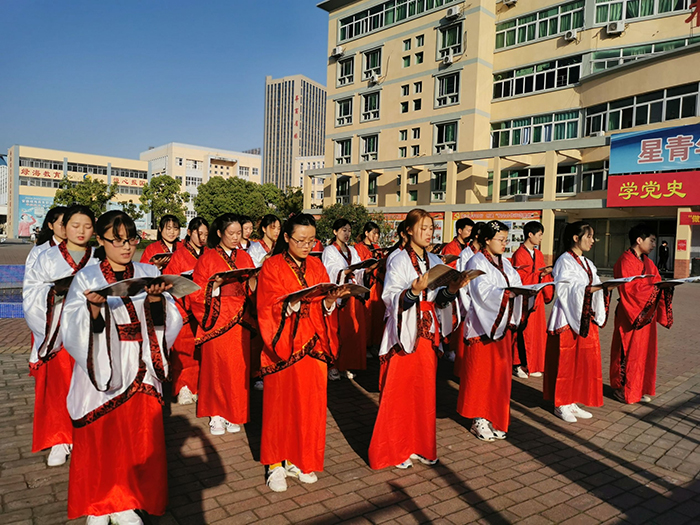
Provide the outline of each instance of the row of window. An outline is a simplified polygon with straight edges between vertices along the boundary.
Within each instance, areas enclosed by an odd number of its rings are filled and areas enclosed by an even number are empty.
[[[493,99],[499,99],[573,85],[579,81],[581,73],[582,54],[557,60],[550,61],[526,67],[494,74]]]
[[[47,169],[59,171],[63,170],[63,161],[28,158],[19,158],[19,166]],[[67,172],[85,174],[108,175],[108,166],[93,165],[67,162]],[[111,170],[111,175],[115,177],[127,177],[147,180],[148,176],[147,171],[125,169],[112,167]]]
[[[653,55],[695,44],[700,43],[700,36],[690,38],[686,38],[656,43],[622,48],[604,50],[593,52],[591,59],[592,66],[591,70],[593,73],[619,66],[623,64]]]
[[[649,17],[654,15],[686,10],[689,6],[691,0],[596,0],[596,9],[595,22],[598,24],[606,23],[612,21],[630,20],[643,17]]]
[[[579,134],[579,124],[580,116],[578,110],[574,110],[509,120],[491,124],[492,148],[510,146],[525,145],[533,143],[552,142],[550,141],[578,138]]]
[[[495,46],[497,50],[536,40],[555,36],[572,29],[582,28],[584,24],[584,1],[580,0],[556,6],[550,7],[541,11],[525,15],[517,18],[502,22],[496,25],[496,39]]]
[[[19,182],[20,186],[33,186],[37,187],[58,188],[60,181],[52,179],[43,179],[31,177],[20,177]]]
[[[555,194],[574,194],[580,192],[607,190],[608,162],[606,161],[586,164],[558,165],[557,170]],[[499,195],[503,198],[513,197],[517,195],[524,195],[536,197],[542,197],[544,190],[545,167],[529,167],[524,169],[514,170],[506,170],[501,173]],[[493,191],[493,175],[492,171],[489,175],[489,197]]]
[[[141,187],[123,186],[119,185],[118,188],[118,193],[123,194],[141,195],[143,192],[143,188]]]

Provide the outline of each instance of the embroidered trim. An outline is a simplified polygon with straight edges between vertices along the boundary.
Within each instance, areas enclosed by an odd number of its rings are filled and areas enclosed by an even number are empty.
[[[318,334],[315,334],[302,348],[299,352],[293,353],[287,361],[281,360],[270,366],[261,368],[260,373],[261,377],[278,372],[294,364],[302,359],[307,355],[313,358],[324,362],[331,366],[334,361],[333,357],[321,351],[314,351],[315,346],[320,340]]]
[[[185,241],[184,246],[189,253],[197,260],[199,259],[199,258],[202,254],[204,250],[199,251],[199,252],[192,246],[190,242],[186,242]]]
[[[569,325],[565,325],[555,330],[549,330],[547,331],[548,335],[559,335],[571,329]]]
[[[49,354],[43,359],[38,360],[40,361],[35,362],[31,362],[29,363],[29,367],[30,371],[34,371],[38,370],[41,366],[45,364],[52,359],[57,356],[59,352],[53,352]]]
[[[380,364],[388,363],[393,356],[398,354],[405,355],[400,345],[401,344],[395,344],[386,354],[379,356]]]
[[[85,253],[79,262],[76,264],[69,252],[67,248],[67,241],[63,240],[58,246],[60,252],[63,257],[73,270],[73,274],[85,267],[85,266],[92,256],[92,251],[89,247],[85,249]]]
[[[667,322],[666,328],[671,328],[674,322],[673,315],[672,303],[674,292],[674,288],[662,290],[663,299],[666,312]]]
[[[123,324],[122,325],[116,324],[117,333],[120,341],[137,342],[141,342],[143,341],[141,329],[141,325],[138,321],[137,323],[133,323]]]
[[[233,318],[227,323],[221,327],[216,330],[209,332],[205,334],[201,337],[195,339],[195,345],[201,345],[218,337],[229,331],[234,326],[240,322],[243,316],[245,311],[245,307],[246,303],[244,302],[241,308]],[[203,330],[207,331],[207,329],[202,325]],[[218,312],[217,315],[218,318]]]
[[[167,353],[167,347],[165,335],[166,322],[165,321],[167,315],[166,310],[166,303],[165,298],[161,296],[160,301],[163,310],[164,324],[164,330],[162,344],[163,351],[161,354],[161,345],[158,340],[153,321],[150,307],[153,303],[146,300],[146,304],[144,304],[144,314],[147,328],[151,358],[151,362],[155,372],[156,378],[162,382],[169,381],[169,370],[166,374],[162,353]]]
[[[498,341],[505,337],[507,329],[510,324],[512,313],[514,307],[515,297],[509,290],[504,290],[499,311],[493,325],[489,339],[492,341]],[[505,280],[507,286],[510,286],[510,281],[504,269],[502,256],[497,256],[497,262],[492,256],[485,247],[481,251],[489,263],[497,269],[501,273]],[[495,338],[495,335],[504,317],[508,318],[508,324],[503,334],[500,338]]]

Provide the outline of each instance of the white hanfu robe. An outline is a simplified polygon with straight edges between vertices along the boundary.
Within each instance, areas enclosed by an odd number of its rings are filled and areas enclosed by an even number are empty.
[[[57,238],[52,236],[49,240],[39,245],[33,246],[28,255],[25,261],[25,273],[27,268],[31,267],[36,261],[39,255],[48,249],[61,243]]]
[[[251,257],[256,268],[261,267],[264,261],[266,256],[272,252],[272,249],[268,250],[266,249],[266,245],[264,245],[263,241],[257,241],[251,243],[249,248],[248,248],[247,252]]]

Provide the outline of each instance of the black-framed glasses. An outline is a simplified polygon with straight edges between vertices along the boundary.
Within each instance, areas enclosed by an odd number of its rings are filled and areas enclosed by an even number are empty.
[[[295,239],[292,237],[290,237],[290,240],[293,241],[298,248],[311,247],[315,245],[317,241],[315,238],[308,241],[303,241]]]
[[[105,237],[102,237],[102,240],[109,242],[113,247],[118,248],[125,247],[123,246],[127,243],[132,246],[136,246],[140,243],[141,239],[138,235],[125,240],[117,239],[109,239]]]

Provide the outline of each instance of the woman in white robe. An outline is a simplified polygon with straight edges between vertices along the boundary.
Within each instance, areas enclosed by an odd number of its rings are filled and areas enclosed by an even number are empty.
[[[156,277],[160,273],[155,266],[131,262],[139,240],[133,220],[123,212],[115,210],[102,215],[97,222],[95,229],[100,248],[96,253],[101,262],[83,269],[75,276],[65,301],[61,334],[66,349],[75,360],[73,378],[67,400],[68,410],[74,426],[74,445],[68,489],[68,516],[70,520],[88,514],[88,524],[142,523],[134,509],[142,509],[151,514],[164,514],[167,501],[167,466],[162,411],[162,384],[169,376],[168,353],[182,326],[182,318],[165,284],[155,285],[132,297],[104,297],[94,292],[113,283],[134,277]]]
[[[272,255],[276,243],[281,231],[281,223],[278,217],[272,214],[268,214],[262,218],[259,227],[259,231],[260,241],[252,242],[248,251],[256,267],[261,267],[265,259]]]
[[[62,219],[67,208],[63,206],[57,206],[52,208],[48,211],[36,240],[36,244],[31,249],[25,261],[25,270],[34,264],[40,253],[53,246],[60,244],[65,238],[65,232]]]
[[[25,319],[32,333],[32,346],[29,363],[30,373],[35,379],[35,403],[33,425],[32,453],[51,448],[47,461],[49,466],[59,466],[66,462],[72,443],[72,425],[65,403],[72,375],[73,360],[63,348],[59,330],[64,297],[68,289],[65,285],[54,285],[54,281],[72,276],[81,269],[97,261],[92,256],[93,249],[87,245],[94,230],[94,216],[88,207],[78,205],[70,208],[62,215],[60,229],[67,232],[65,240],[40,252],[34,263],[26,268],[23,292],[23,307]]]

